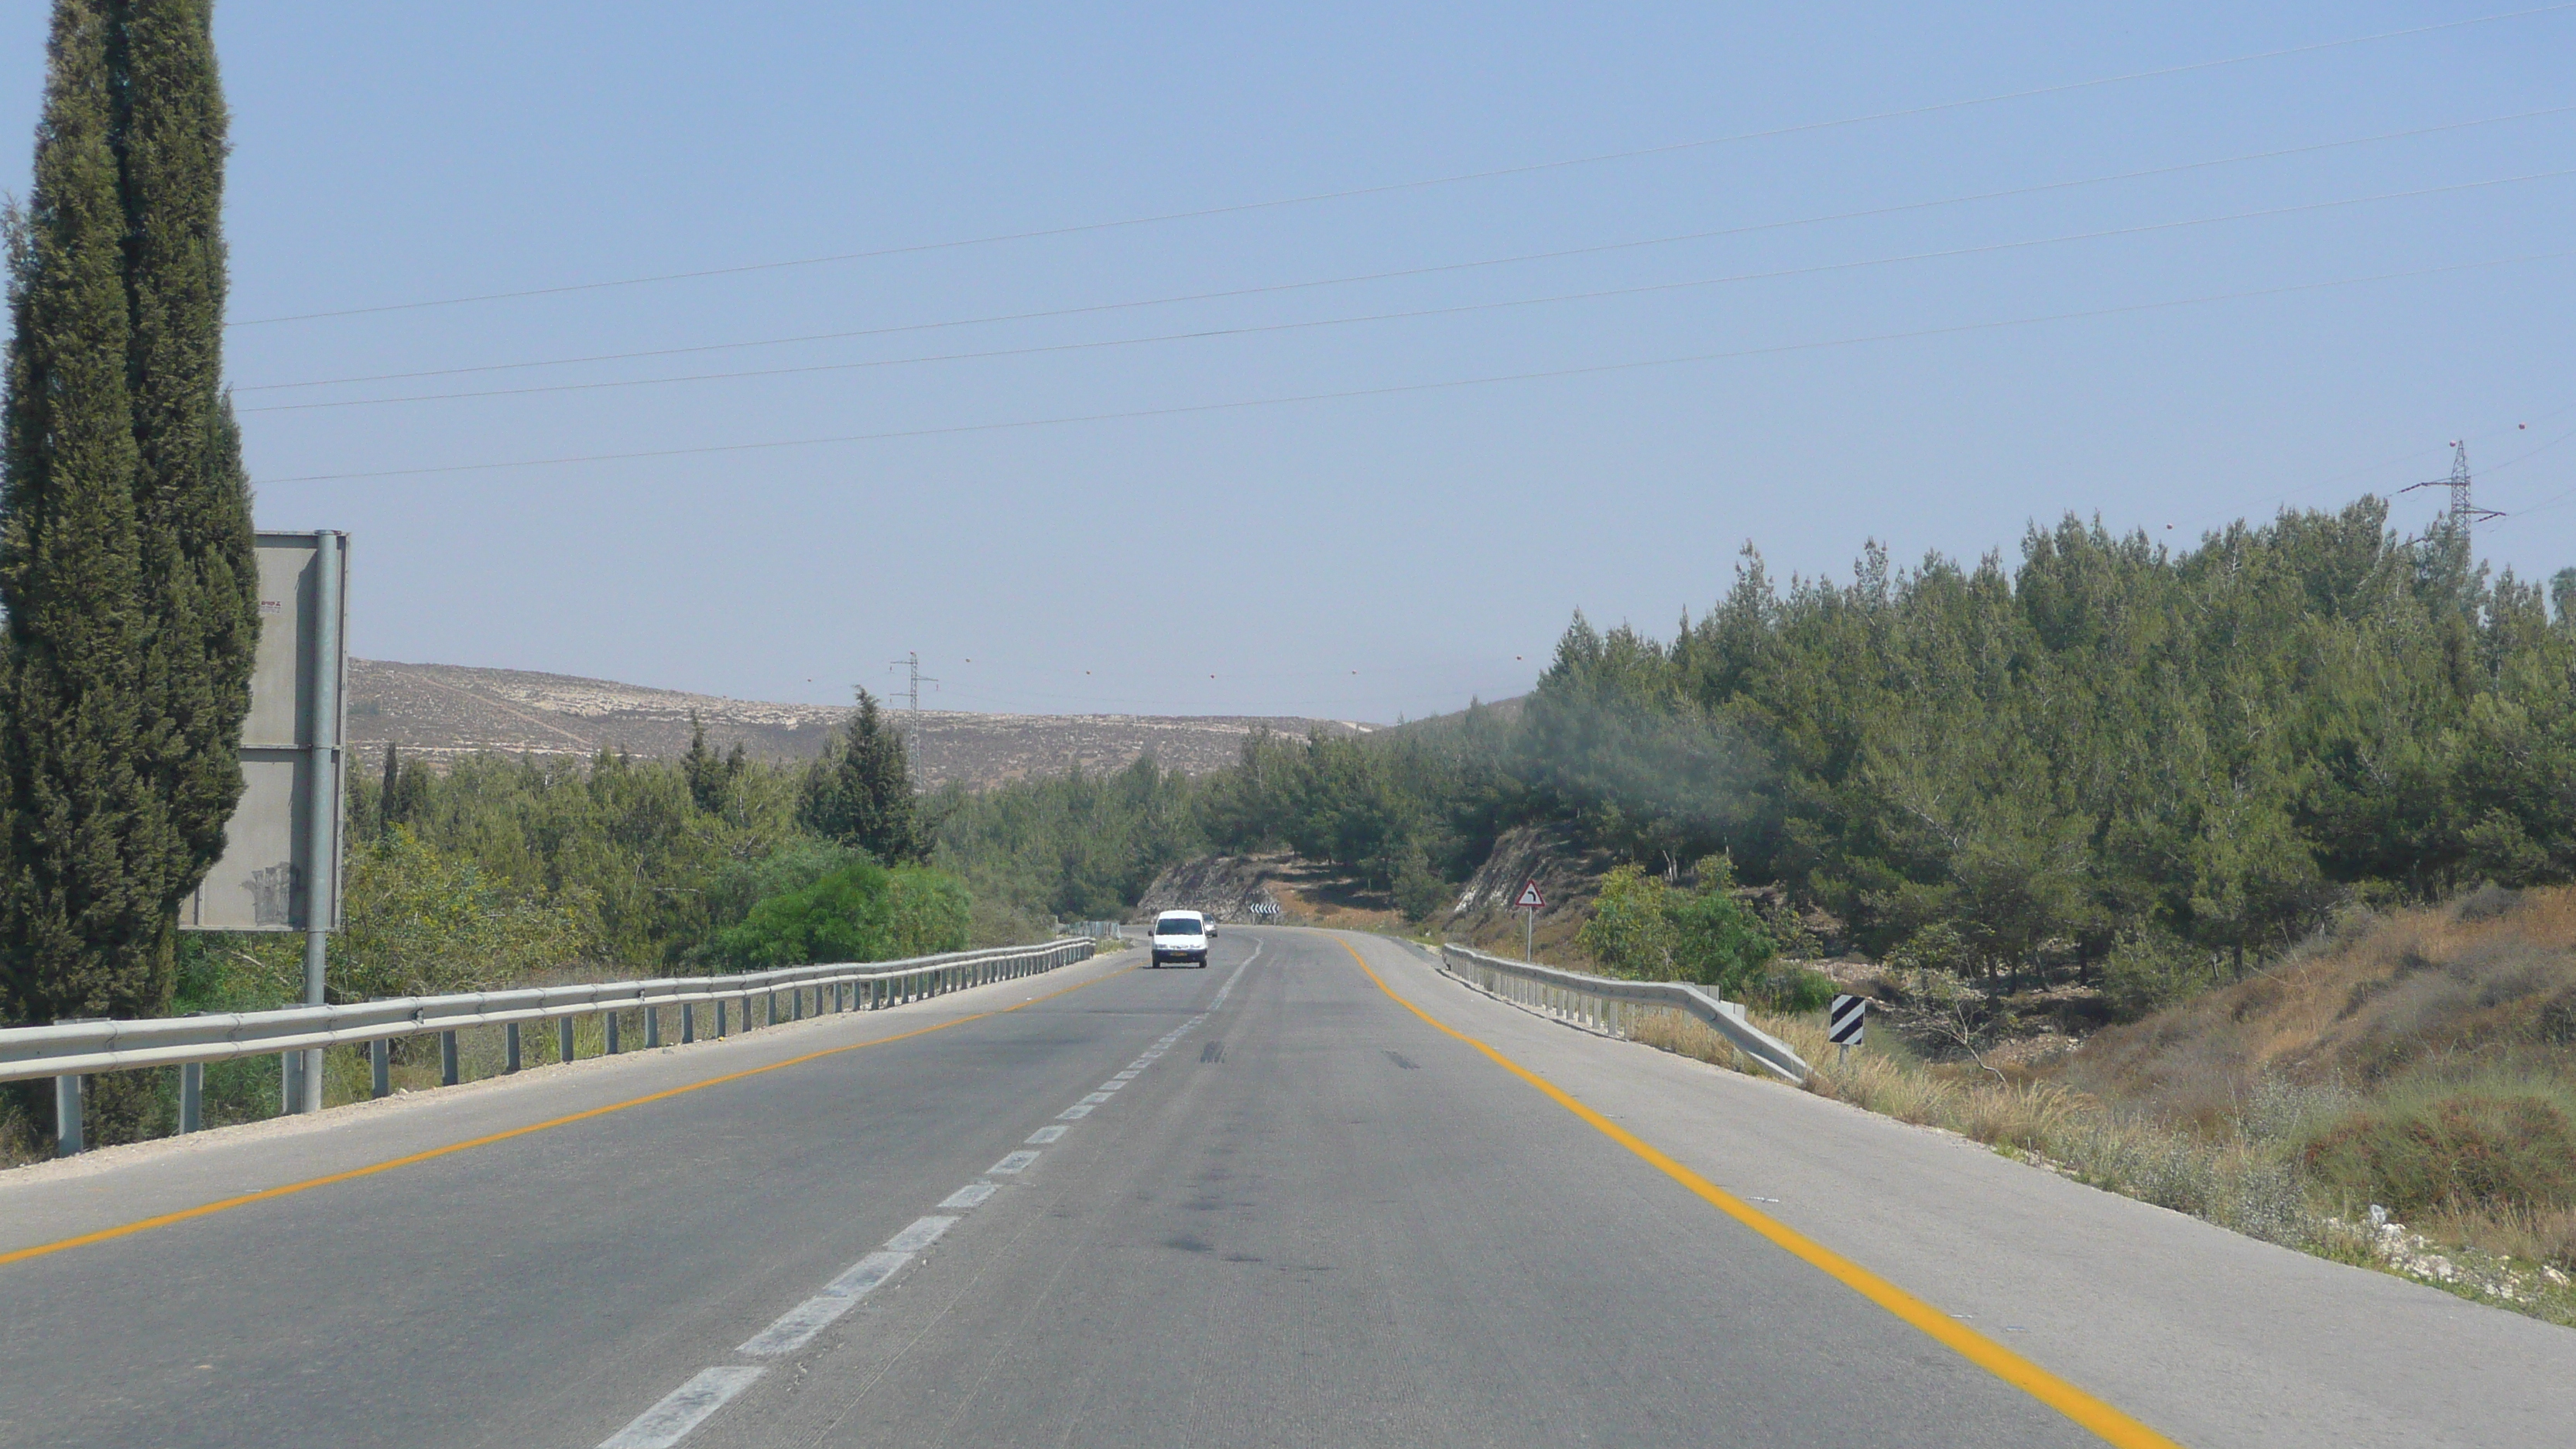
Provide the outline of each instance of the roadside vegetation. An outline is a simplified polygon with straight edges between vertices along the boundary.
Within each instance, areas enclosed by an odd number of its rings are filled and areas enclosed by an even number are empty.
[[[1756,1013],[1756,1020],[1817,1066],[1808,1090],[1887,1115],[1956,1132],[2076,1179],[2334,1260],[2372,1265],[2473,1298],[2576,1327],[2576,990],[2576,889],[2486,889],[2444,906],[2348,914],[2243,982],[2092,1036],[2079,1046],[2022,1066],[1985,1066],[1942,1023],[1944,983],[1901,965],[1864,987],[1888,1006],[1864,1047],[1839,1061],[1815,1014]],[[1648,1020],[1636,1038],[1666,1050],[1750,1071],[1716,1032],[1677,1014]]]
[[[638,761],[607,751],[588,761],[467,755],[440,771],[393,751],[350,778],[343,930],[330,938],[328,976],[334,1000],[354,1000],[648,974],[715,974],[826,960],[885,960],[1044,935],[1046,922],[979,911],[960,877],[931,865],[929,821],[910,783],[899,734],[867,698],[822,760],[793,769],[715,755],[702,740],[680,761]],[[289,933],[181,933],[176,940],[168,1012],[262,1010],[298,1002],[302,989],[302,936]],[[210,1066],[205,1093],[209,1124],[259,1119],[279,1109],[274,1057]],[[134,1107],[98,1140],[130,1140],[166,1134],[176,1120],[171,1072],[133,1073]],[[0,1158],[43,1152],[50,1104],[0,1106]],[[325,1065],[329,1100],[363,1097],[368,1089],[360,1053],[334,1051]],[[426,1041],[396,1043],[397,1081],[435,1071]],[[532,1060],[550,1060],[551,1035],[529,1037]],[[497,1032],[467,1044],[469,1053],[497,1054]]]

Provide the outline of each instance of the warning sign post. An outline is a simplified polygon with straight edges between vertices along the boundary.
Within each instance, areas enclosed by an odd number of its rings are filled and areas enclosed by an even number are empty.
[[[1533,961],[1534,925],[1535,915],[1544,908],[1543,895],[1537,882],[1532,878],[1527,880],[1514,905],[1525,911],[1525,961]]]

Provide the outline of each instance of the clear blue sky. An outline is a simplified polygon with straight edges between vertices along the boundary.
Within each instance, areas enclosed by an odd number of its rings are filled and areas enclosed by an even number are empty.
[[[2576,112],[2041,193],[1608,252],[1227,299],[690,354],[301,390],[269,385],[962,321],[1601,246],[2074,181],[2576,105],[2576,9],[1763,139],[1179,221],[628,287],[234,328],[229,350],[264,527],[343,527],[355,535],[355,646],[366,656],[554,670],[753,697],[834,701],[916,649],[948,708],[1415,716],[1525,689],[1574,609],[1663,631],[1719,596],[1747,539],[1781,572],[1844,573],[1865,540],[1973,557],[2069,510],[2169,537],[2439,475],[2465,435],[2485,506],[2526,510],[2576,487],[2576,415],[2569,256],[2320,288],[2328,283],[2576,248],[2576,178],[2517,179],[2576,166]],[[225,3],[217,20],[237,142],[228,197],[236,322],[985,237],[1415,181],[1883,113],[2407,29],[2517,8],[2458,4],[1513,7],[708,4]],[[47,7],[25,0],[0,11],[0,184],[23,192]],[[262,411],[284,404],[1020,350],[1020,355],[382,406]],[[2481,551],[2529,575],[2576,562],[2576,501],[2486,526]],[[296,478],[948,428],[984,429],[851,443],[304,483]],[[1699,354],[1791,348],[1756,356],[1432,390],[1382,390]],[[1345,392],[1371,396],[1007,430],[984,425]],[[1797,275],[1522,306],[1481,305],[1781,271]],[[1982,325],[2296,287],[2310,290],[2019,326]],[[2013,243],[2296,207],[2295,213],[1995,250]],[[1274,330],[1034,353],[1035,348],[1251,327]],[[1446,315],[1275,330],[1282,325],[1462,306]],[[2420,526],[2439,495],[2415,493],[2398,516]]]

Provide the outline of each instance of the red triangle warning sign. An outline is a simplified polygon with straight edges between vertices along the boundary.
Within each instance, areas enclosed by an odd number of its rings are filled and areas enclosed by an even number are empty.
[[[1539,887],[1534,878],[1526,882],[1515,903],[1516,908],[1543,909],[1545,904]]]

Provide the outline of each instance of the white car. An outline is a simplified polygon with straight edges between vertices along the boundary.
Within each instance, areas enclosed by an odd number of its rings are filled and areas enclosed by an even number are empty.
[[[1164,911],[1154,921],[1151,939],[1151,966],[1160,967],[1167,963],[1189,963],[1201,968],[1208,966],[1209,941],[1213,933],[1205,916],[1195,911]]]

